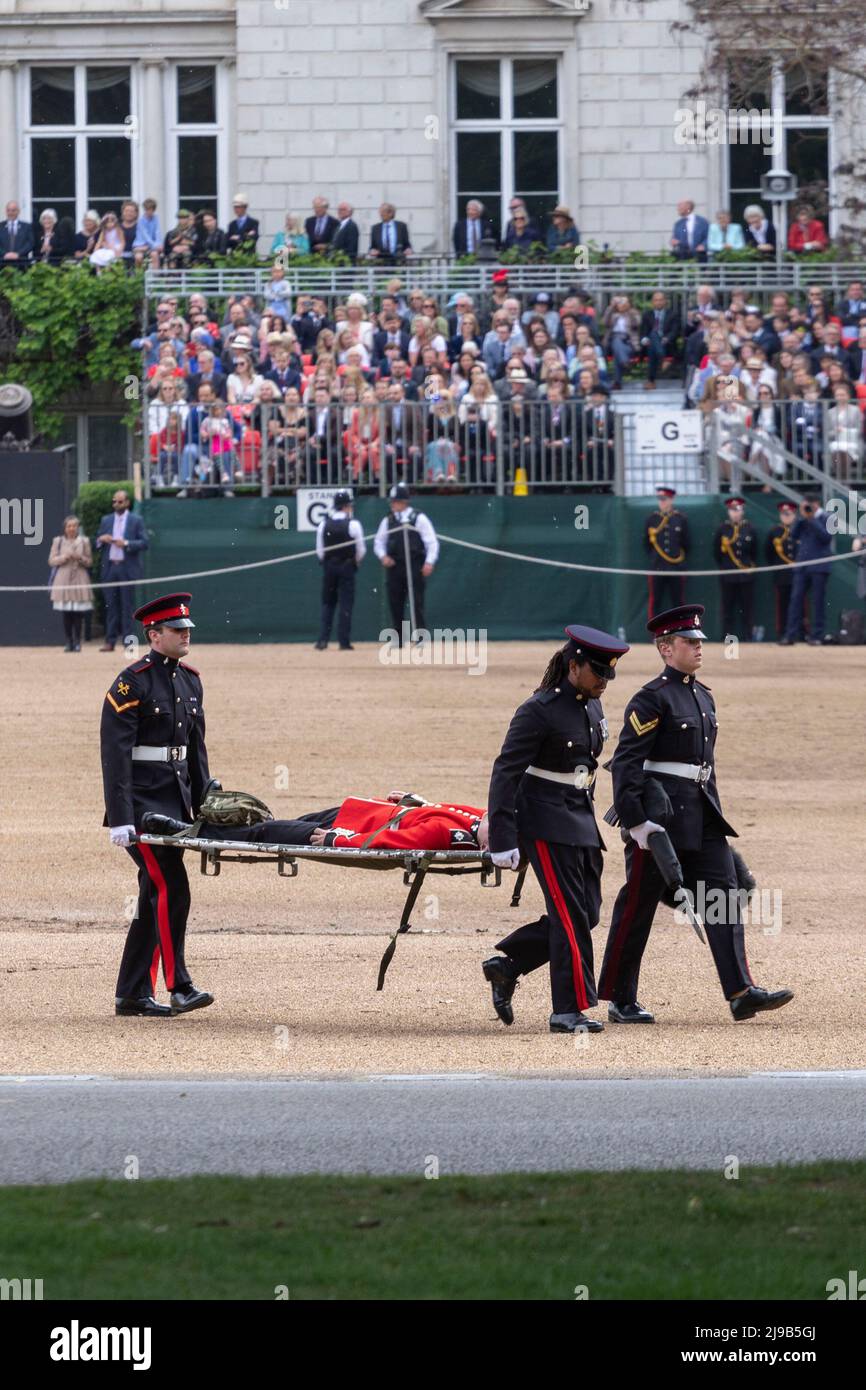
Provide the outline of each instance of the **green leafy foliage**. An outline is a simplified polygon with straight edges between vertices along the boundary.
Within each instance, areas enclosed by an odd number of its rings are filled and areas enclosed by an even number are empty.
[[[4,372],[5,379],[22,383],[33,394],[35,427],[50,437],[56,436],[61,424],[60,404],[76,394],[99,387],[123,405],[130,424],[136,415],[138,392],[129,390],[129,378],[140,378],[141,358],[128,345],[138,331],[144,295],[143,272],[129,273],[123,265],[112,265],[97,273],[89,266],[69,263],[58,266],[37,264],[24,273],[10,267],[0,271],[0,297],[5,300],[15,322],[16,345]]]

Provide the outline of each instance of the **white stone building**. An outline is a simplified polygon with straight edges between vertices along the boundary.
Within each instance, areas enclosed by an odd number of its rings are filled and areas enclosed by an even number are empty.
[[[51,205],[80,223],[85,209],[118,206],[122,196],[157,197],[163,229],[172,225],[178,205],[215,206],[222,227],[230,220],[233,194],[242,188],[262,226],[262,252],[289,210],[306,217],[315,193],[354,204],[365,250],[380,201],[394,202],[418,252],[447,250],[454,218],[470,193],[482,197],[494,217],[519,193],[541,215],[559,201],[570,206],[584,239],[626,250],[655,251],[667,243],[678,198],[691,197],[705,213],[755,200],[760,172],[771,164],[769,148],[676,144],[676,112],[699,67],[700,46],[671,36],[670,24],[685,13],[680,0],[427,0],[126,0],[0,0],[0,199],[18,198],[26,218]],[[780,111],[777,156],[802,178],[827,172],[845,151],[845,132],[832,126],[833,100],[805,108],[793,84],[778,76],[767,102]]]

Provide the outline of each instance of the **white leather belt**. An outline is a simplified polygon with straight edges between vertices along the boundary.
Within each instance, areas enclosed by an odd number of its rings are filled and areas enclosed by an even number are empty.
[[[587,789],[593,785],[597,770],[591,770],[584,766],[577,767],[573,772],[566,772],[562,773],[539,768],[531,765],[526,770],[527,774],[580,789]]]
[[[131,754],[133,761],[156,761],[160,762],[183,761],[187,759],[187,746],[160,747],[156,746],[135,746]]]
[[[651,771],[687,779],[702,784],[708,781],[713,769],[706,765],[697,765],[675,762],[644,760],[643,767],[644,771]]]

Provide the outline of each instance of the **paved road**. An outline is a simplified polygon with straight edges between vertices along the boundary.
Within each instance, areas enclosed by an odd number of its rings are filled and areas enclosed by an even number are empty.
[[[59,1182],[88,1177],[122,1177],[130,1155],[137,1157],[140,1178],[212,1173],[266,1174],[319,1173],[422,1174],[430,1156],[438,1158],[440,1174],[582,1169],[675,1168],[721,1169],[732,1154],[744,1165],[866,1157],[866,1071],[817,1073],[768,1073],[732,1078],[697,1079],[585,1080],[476,1076],[408,1076],[334,1080],[135,1080],[92,1077],[0,1077],[0,1184]]]

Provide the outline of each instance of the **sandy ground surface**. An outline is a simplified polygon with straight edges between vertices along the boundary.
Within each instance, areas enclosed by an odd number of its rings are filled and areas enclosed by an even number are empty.
[[[401,939],[383,994],[374,991],[378,961],[404,901],[400,875],[303,864],[296,880],[279,879],[275,866],[227,866],[217,879],[202,877],[190,856],[193,903],[186,955],[195,981],[218,995],[211,1010],[165,1022],[114,1018],[114,985],[135,878],[133,864],[104,831],[97,728],[105,691],[123,662],[92,647],[78,656],[47,649],[5,650],[0,758],[0,1073],[299,1074],[511,1071],[590,1075],[689,1074],[866,1067],[863,734],[866,650],[742,647],[738,661],[709,646],[703,671],[720,708],[718,772],[723,805],[767,897],[767,919],[751,923],[746,936],[753,976],[766,987],[790,986],[798,997],[784,1011],[734,1027],[706,948],[661,908],[645,959],[640,997],[658,1016],[655,1028],[616,1028],[576,1040],[547,1033],[548,983],[544,970],[521,983],[511,1030],[496,1022],[478,965],[503,933],[539,914],[541,892],[529,877],[520,909],[509,908],[511,874],[499,889],[481,890],[477,878],[427,880],[414,916],[415,932]],[[379,795],[397,787],[437,799],[484,805],[490,767],[513,709],[536,685],[551,650],[544,644],[492,644],[483,676],[448,667],[396,668],[380,665],[377,647],[320,654],[301,646],[197,647],[190,658],[203,675],[211,768],[225,784],[258,793],[279,817],[338,803],[346,794]],[[654,649],[642,646],[625,658],[604,702],[614,739],[628,695],[658,670]],[[621,843],[609,832],[602,921],[595,938],[599,961],[622,869]],[[610,780],[604,772],[597,787],[600,813],[610,804]],[[781,920],[769,911],[775,891],[781,893]]]

